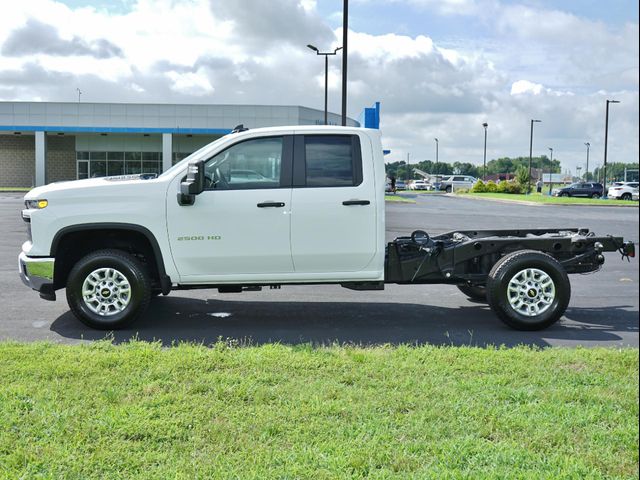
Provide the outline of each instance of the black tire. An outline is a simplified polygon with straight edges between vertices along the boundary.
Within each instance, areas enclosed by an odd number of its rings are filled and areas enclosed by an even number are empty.
[[[452,186],[447,186],[445,190],[447,194],[448,193],[452,193]]]
[[[151,296],[151,285],[149,277],[144,267],[132,256],[122,251],[108,249],[94,252],[84,257],[75,264],[69,275],[66,288],[67,301],[71,310],[80,321],[90,327],[102,330],[114,330],[126,327],[132,323],[145,311],[149,304]],[[82,291],[84,282],[95,272],[105,273],[102,269],[112,269],[121,275],[117,278],[123,282],[123,277],[129,284],[129,294],[125,295],[118,290],[118,285],[124,291],[127,287],[118,284],[115,280],[109,285],[110,278],[105,277],[100,284],[93,286],[97,291],[104,282],[104,291],[111,289],[105,297],[101,291],[93,297],[95,303],[90,305],[83,297]],[[101,315],[93,310],[101,307],[114,308]],[[125,305],[121,306],[116,299],[122,300],[123,297],[126,301]]]
[[[486,287],[482,286],[473,286],[465,284],[459,284],[457,286],[459,290],[472,300],[479,301],[487,302],[487,292]]]
[[[562,197],[569,197],[570,195],[569,193],[565,192],[564,192],[559,195]]]
[[[600,194],[597,193],[593,193],[591,196],[591,198],[595,199],[600,198]]]
[[[623,200],[629,201],[632,200],[632,196],[631,193],[627,193],[629,192],[625,193],[621,196],[622,201]]]
[[[487,299],[491,308],[503,322],[514,329],[531,331],[544,329],[558,321],[564,313],[569,303],[571,295],[571,288],[568,276],[561,264],[550,255],[535,250],[522,250],[507,255],[499,260],[490,271],[487,281]],[[517,296],[512,294],[509,298],[509,286],[511,281],[517,281],[518,276],[529,269],[534,269],[542,272],[553,281],[554,293],[549,305],[544,306],[539,314],[524,315],[513,307],[511,301],[518,301]],[[542,301],[540,297],[543,289],[534,282],[534,286],[530,288],[524,285],[521,287],[529,289],[526,293],[521,292],[523,308],[530,302],[539,306]]]

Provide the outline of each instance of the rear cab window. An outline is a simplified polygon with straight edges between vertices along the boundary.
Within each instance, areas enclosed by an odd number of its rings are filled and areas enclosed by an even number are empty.
[[[324,187],[353,187],[361,184],[363,179],[360,140],[357,135],[296,135],[294,143],[295,158],[294,163],[294,187],[307,187],[311,188]]]

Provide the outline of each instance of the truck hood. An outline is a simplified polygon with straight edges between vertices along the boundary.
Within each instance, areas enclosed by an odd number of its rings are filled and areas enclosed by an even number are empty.
[[[34,188],[27,193],[24,197],[25,200],[47,199],[51,197],[57,197],[61,195],[70,194],[76,197],[86,194],[87,196],[96,194],[98,188],[101,195],[106,192],[102,189],[107,189],[126,185],[135,188],[136,185],[148,184],[150,182],[156,182],[156,177],[150,177],[149,174],[139,174],[137,175],[127,175],[95,178],[80,180],[67,181],[57,182]]]

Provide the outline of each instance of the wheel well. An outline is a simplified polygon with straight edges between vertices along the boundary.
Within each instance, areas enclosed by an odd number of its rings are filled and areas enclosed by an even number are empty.
[[[152,287],[159,288],[160,284],[160,275],[159,266],[162,259],[157,257],[149,238],[143,232],[127,229],[97,228],[72,231],[63,234],[55,239],[51,255],[55,257],[54,284],[55,289],[65,287],[69,273],[77,261],[93,251],[108,248],[121,250],[130,254],[137,258],[147,270],[151,279]]]

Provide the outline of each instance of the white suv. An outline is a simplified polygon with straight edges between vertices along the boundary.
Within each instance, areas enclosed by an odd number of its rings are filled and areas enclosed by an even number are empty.
[[[443,177],[439,189],[448,193],[450,193],[460,188],[465,188],[470,189],[477,182],[476,178],[471,176],[457,175],[452,175]]]
[[[640,182],[614,182],[608,190],[608,197],[612,199],[632,200],[633,196],[633,191],[638,188]]]

